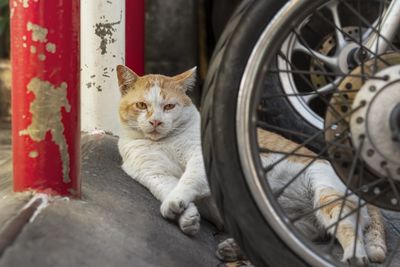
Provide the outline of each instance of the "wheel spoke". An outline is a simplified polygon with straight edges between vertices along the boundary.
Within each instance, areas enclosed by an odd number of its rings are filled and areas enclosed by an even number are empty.
[[[306,212],[306,213],[299,215],[290,219],[291,222],[294,223],[303,218],[311,214],[316,213],[316,212],[337,202],[345,199],[351,196],[361,192],[361,191],[368,190],[373,187],[381,184],[386,180],[383,178],[380,179],[364,185],[356,190],[350,191],[350,190],[346,192],[345,193],[344,195],[339,197],[320,206],[316,207],[311,210]]]
[[[342,79],[340,78],[338,78],[333,81],[333,82],[326,85],[320,88],[316,89],[314,94],[311,94],[303,97],[304,101],[308,104],[310,104],[310,102],[321,95],[324,95],[332,93],[337,90],[337,87]]]
[[[302,143],[293,150],[292,149],[291,153],[295,153],[296,152],[303,147],[307,146],[307,145],[313,141],[322,134],[331,129],[332,126],[336,125],[355,112],[360,108],[363,106],[361,105],[360,105],[355,108],[342,115],[332,123],[308,138]],[[283,157],[272,164],[263,169],[265,173],[271,170],[275,166],[287,158],[289,156],[285,156]],[[345,128],[344,131],[348,130],[348,128]]]
[[[298,39],[296,39],[296,42],[294,47],[294,51],[297,51],[302,52],[310,56],[320,60],[332,69],[333,69],[338,72],[338,59],[334,57],[330,57],[320,53],[310,48],[307,44],[303,43]]]
[[[311,155],[295,153],[285,152],[281,151],[273,150],[263,147],[262,146],[259,150],[260,153],[271,153],[284,155],[300,157],[306,158],[310,158],[312,159],[316,158],[322,160],[328,160],[328,158],[316,155]]]
[[[356,40],[358,39],[353,37],[352,36],[341,29],[336,27],[337,26],[326,18],[324,16],[321,12],[317,10],[315,14],[320,18],[327,23],[331,25],[336,29],[340,31],[349,39],[359,45],[359,47],[364,49],[369,53],[374,56],[387,66],[391,66],[391,64],[384,59],[373,51],[367,47],[364,46],[360,40]]]
[[[370,198],[366,201],[361,204],[360,207],[361,208],[367,205],[371,202],[377,199],[382,196],[383,196],[391,190],[389,189],[391,188],[387,187],[374,196]],[[353,210],[342,217],[341,216],[341,220],[342,220],[349,217],[349,216],[353,215],[356,211]],[[326,230],[328,230],[332,228],[332,227],[336,227],[340,222],[341,221],[338,221],[326,227]]]
[[[327,144],[313,159],[309,162],[293,177],[281,188],[274,194],[276,198],[279,198],[285,190],[288,187],[315,162],[317,160],[324,154],[325,154],[332,145],[333,144]],[[347,136],[342,134],[347,132],[347,130],[346,128],[338,137],[337,135],[334,139],[334,141],[338,141],[342,139],[347,138]],[[286,157],[290,156],[290,153],[287,154]],[[275,161],[273,165],[275,166],[277,165]],[[280,160],[276,161],[279,162],[279,161]]]
[[[315,90],[317,90],[305,76],[306,75],[300,74],[301,79],[315,92],[319,95],[321,100],[327,105],[328,109],[330,109],[332,113],[335,117],[340,117],[341,113],[337,111],[335,107],[330,104],[330,102],[317,91]],[[294,66],[286,56],[281,52],[279,52],[278,55],[282,58],[290,65],[291,69],[293,69],[296,71],[298,70],[296,66]]]
[[[389,170],[386,165],[384,168],[387,174],[387,179],[397,200],[397,205],[400,205],[400,195],[396,186],[390,170]]]
[[[360,156],[364,142],[364,138],[361,138],[360,143],[352,162],[351,168],[348,175],[346,182],[346,188],[345,195],[347,195],[350,190],[349,186],[351,183],[354,177],[354,175],[358,165],[357,165],[360,160]],[[348,198],[344,198],[344,200],[342,201],[340,210],[338,218],[336,223],[339,224],[339,223],[342,219],[342,215],[347,199]],[[329,252],[332,253],[334,241],[333,237],[332,239],[329,246]],[[337,233],[338,227],[335,227],[333,236],[334,238],[335,237]]]
[[[261,121],[257,121],[257,126],[267,130],[277,131],[281,133],[292,134],[298,136],[304,137],[306,138],[310,138],[310,135],[308,135],[298,131],[286,129],[278,126],[269,124]]]
[[[330,11],[332,15],[334,22],[334,23],[336,26],[335,32],[336,36],[337,47],[336,49],[337,53],[339,51],[346,46],[347,42],[345,39],[343,34],[341,30],[340,32],[338,29],[342,29],[342,24],[338,13],[338,9],[339,1],[335,0],[327,5],[327,7]]]
[[[317,94],[318,96],[318,92],[314,91],[310,92],[299,93],[287,94],[280,94],[272,95],[265,97],[261,98],[264,100],[272,99],[281,97],[285,97],[302,96],[307,96]],[[334,95],[344,95],[352,92],[355,93],[359,91],[360,90],[356,89],[355,90],[337,91],[332,92],[331,94]],[[263,110],[262,108],[261,110]]]
[[[334,72],[318,71],[312,70],[314,71],[302,70],[292,70],[276,69],[272,69],[268,71],[271,73],[285,73],[300,74],[315,75],[319,75],[337,77],[351,77],[365,79],[385,80],[385,77],[375,76],[371,76],[367,74],[362,74],[342,73]]]
[[[358,240],[358,235],[360,220],[360,213],[361,207],[360,209],[361,203],[361,198],[358,198],[357,204],[356,221],[355,236],[353,246],[353,253],[352,258],[355,258]]]
[[[368,27],[367,32],[366,30],[362,36],[362,40],[365,40],[373,33],[379,34],[381,39],[385,41],[390,47],[390,48],[396,52],[400,51],[396,46],[385,37],[381,35],[380,36],[380,31],[379,26],[380,28],[382,18],[382,14],[386,12],[387,8],[386,9],[383,5],[383,1],[380,1],[380,8],[379,6],[380,11],[378,12],[380,15],[373,23],[369,22],[366,18],[361,15],[360,11],[358,11],[348,3],[347,2],[342,0],[341,3],[343,3],[347,8],[350,11],[362,21],[362,23]]]

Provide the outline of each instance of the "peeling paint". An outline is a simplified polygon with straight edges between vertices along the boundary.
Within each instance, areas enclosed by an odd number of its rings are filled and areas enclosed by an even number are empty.
[[[100,23],[96,23],[94,26],[95,30],[95,34],[100,37],[101,40],[99,48],[101,50],[101,54],[103,55],[107,53],[107,48],[108,44],[113,43],[115,43],[115,38],[113,38],[113,35],[116,31],[115,26],[120,24],[122,20],[122,13],[119,21],[110,23],[111,22]]]
[[[42,53],[38,55],[38,58],[40,61],[44,61],[46,58],[46,56]]]
[[[27,29],[28,31],[32,31],[32,40],[35,41],[45,43],[47,40],[48,29],[40,26],[41,25],[34,24],[30,22],[28,22],[27,25]]]
[[[61,120],[62,120],[61,109],[63,108],[70,113],[71,107],[67,99],[67,85],[65,82],[61,83],[59,87],[56,87],[48,81],[45,81],[35,77],[29,83],[27,87],[29,92],[34,92],[35,98],[30,105],[30,112],[32,115],[32,122],[27,128],[19,132],[20,136],[28,135],[34,142],[39,142],[44,140],[47,132],[50,131],[52,136],[52,141],[58,145],[61,156],[62,164],[63,180],[65,184],[71,182],[69,174],[70,170],[69,164],[70,160],[68,152],[68,147],[64,133],[64,126]]]
[[[39,154],[36,150],[31,151],[29,153],[29,157],[32,158],[37,158]]]
[[[36,47],[33,45],[31,45],[30,48],[30,52],[33,54],[35,54],[37,51]]]
[[[29,6],[29,0],[23,0],[23,6],[24,8],[28,8]]]
[[[54,54],[56,51],[56,45],[53,43],[50,42],[46,44],[46,50],[49,52]]]

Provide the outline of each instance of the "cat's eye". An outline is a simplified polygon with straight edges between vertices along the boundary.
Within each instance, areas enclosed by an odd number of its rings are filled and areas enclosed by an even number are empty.
[[[168,104],[164,106],[164,110],[170,110],[174,108],[175,106],[175,104]]]
[[[137,102],[136,105],[137,108],[143,110],[147,109],[147,107],[146,103],[142,102]]]

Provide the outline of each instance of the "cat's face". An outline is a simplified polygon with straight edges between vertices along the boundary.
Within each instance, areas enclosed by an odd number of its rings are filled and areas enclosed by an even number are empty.
[[[127,67],[120,65],[116,67],[121,94],[121,98],[119,112],[121,123],[133,130],[142,132],[145,137],[155,141],[167,136],[172,132],[181,128],[183,123],[190,119],[186,116],[187,108],[193,104],[190,99],[186,94],[187,89],[193,85],[195,77],[195,68],[173,77],[169,77],[161,75],[148,75],[140,77]]]

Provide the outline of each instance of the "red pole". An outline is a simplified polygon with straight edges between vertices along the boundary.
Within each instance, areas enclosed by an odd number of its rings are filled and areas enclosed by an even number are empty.
[[[145,27],[145,0],[126,0],[126,37],[125,41],[126,47],[126,65],[133,70],[139,75],[144,75],[144,43],[145,33],[144,35]]]
[[[11,11],[11,41],[12,79],[12,124],[14,179],[14,191],[22,191],[32,189],[62,195],[80,196],[79,163],[80,134],[79,113],[79,29],[80,25],[79,0],[30,0],[28,1],[10,1]]]

